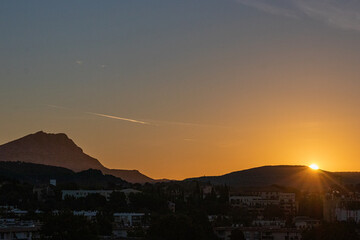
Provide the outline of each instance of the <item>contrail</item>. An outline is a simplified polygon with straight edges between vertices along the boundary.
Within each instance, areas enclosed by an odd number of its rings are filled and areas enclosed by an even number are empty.
[[[114,119],[126,121],[140,124],[151,125],[151,123],[137,120],[133,119],[126,118],[120,117],[109,115],[97,113],[89,112],[85,112],[85,113],[97,116],[109,118]]]
[[[89,112],[81,112],[83,113],[97,116],[102,117],[104,117],[114,119],[125,121],[126,121],[139,124],[150,125],[154,125],[148,122],[132,119],[120,117],[109,115],[99,113]],[[45,106],[53,108],[61,109],[66,110],[73,110],[73,109],[65,107],[55,105],[51,105],[47,104]]]
[[[90,112],[83,112],[81,113],[93,115],[100,117],[103,117],[113,119],[124,121],[126,121],[139,124],[156,126],[167,125],[183,126],[194,127],[200,127],[223,128],[227,128],[229,127],[219,125],[201,124],[197,123],[185,122],[167,121],[151,120],[142,121],[134,119],[127,118],[110,115],[100,113]],[[73,109],[61,106],[45,104],[45,106],[59,109],[75,111]]]

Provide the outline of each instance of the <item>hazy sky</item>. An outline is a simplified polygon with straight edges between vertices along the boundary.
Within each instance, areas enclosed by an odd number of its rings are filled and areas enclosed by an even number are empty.
[[[0,144],[40,130],[53,133],[64,132],[90,155],[98,159],[108,168],[137,169],[153,178],[183,178],[204,175],[216,175],[261,165],[278,164],[304,164],[317,163],[325,170],[360,170],[360,0],[208,0],[174,1],[170,0],[72,1],[24,1],[2,0],[0,4]]]

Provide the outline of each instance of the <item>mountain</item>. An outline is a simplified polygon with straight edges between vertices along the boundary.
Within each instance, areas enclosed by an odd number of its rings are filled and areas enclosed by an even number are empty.
[[[2,145],[0,145],[0,161],[24,162],[48,165],[67,168],[77,172],[92,169],[96,169],[100,170],[105,174],[109,174],[132,183],[137,183],[154,182],[154,179],[148,177],[136,170],[129,170],[109,169],[105,167],[96,159],[84,153],[82,149],[75,144],[67,135],[62,133],[56,134],[51,134],[40,131]]]
[[[56,179],[57,184],[76,183],[80,187],[105,188],[109,187],[109,184],[120,186],[130,186],[130,184],[123,180],[119,178],[115,177],[111,175],[105,175],[99,170],[90,169],[83,171],[79,172],[75,172],[69,169],[58,167],[46,165],[30,163],[20,162],[12,162],[0,161],[0,175],[2,179],[17,180],[33,184],[48,184],[50,179]]]
[[[233,188],[258,187],[277,185],[311,191],[320,191],[325,190],[334,185],[341,186],[348,184],[360,183],[360,173],[343,173],[331,172],[320,170],[313,170],[306,166],[286,166],[283,165],[279,166],[266,166],[233,172],[225,175],[204,177],[187,179],[187,181],[192,180],[197,180],[203,182],[209,182],[213,184],[225,184]]]

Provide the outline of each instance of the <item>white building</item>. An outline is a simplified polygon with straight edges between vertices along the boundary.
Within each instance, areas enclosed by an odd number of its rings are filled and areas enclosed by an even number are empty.
[[[145,221],[145,213],[115,213],[113,214],[114,218],[114,222],[119,225],[126,227],[140,226],[144,225]]]
[[[148,229],[146,215],[145,213],[115,213],[113,214],[114,218],[113,235],[113,236],[120,239],[125,238],[128,236],[128,232],[133,230],[135,228],[139,227],[142,229]]]
[[[357,223],[359,223],[360,221],[360,210],[349,210],[345,208],[336,208],[335,211],[335,216],[337,221],[354,221]]]
[[[110,199],[110,195],[115,191],[119,192],[123,192],[127,198],[132,193],[136,194],[142,192],[134,189],[124,189],[122,190],[62,190],[62,197],[63,201],[66,197],[72,197],[77,198],[86,197],[91,194],[99,194],[102,196],[103,196],[108,200]]]
[[[56,186],[57,182],[56,183],[56,179],[50,179],[50,183],[49,181],[50,185],[55,186]]]
[[[105,197],[107,200],[109,199],[111,194],[114,191],[112,190],[62,190],[62,197],[63,201],[66,197],[72,197],[77,198],[86,197],[91,194],[100,194],[100,195]]]

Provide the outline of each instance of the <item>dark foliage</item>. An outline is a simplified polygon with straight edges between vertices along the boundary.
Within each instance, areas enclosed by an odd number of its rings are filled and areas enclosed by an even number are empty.
[[[311,195],[306,195],[302,196],[299,202],[299,211],[298,215],[304,216],[308,216],[312,218],[318,219],[322,219],[323,215],[323,201],[321,196],[317,194],[309,194]]]
[[[217,239],[215,235],[213,234],[211,226],[208,222],[206,216],[199,213],[194,213],[187,215],[171,215],[161,216],[154,220],[148,232],[147,239],[152,240],[208,240]]]
[[[245,236],[244,236],[243,232],[237,229],[236,229],[232,231],[230,236],[230,240],[245,240]]]
[[[356,230],[357,227],[356,224],[342,223],[326,223],[316,228],[306,232],[303,235],[303,240],[359,240],[360,238]]]
[[[91,223],[87,221],[84,217],[80,216],[75,216],[70,212],[66,213],[63,213],[59,215],[50,215],[44,218],[44,224],[41,233],[41,239],[62,240],[76,240],[81,239],[94,240],[98,239],[97,234],[96,227]]]

